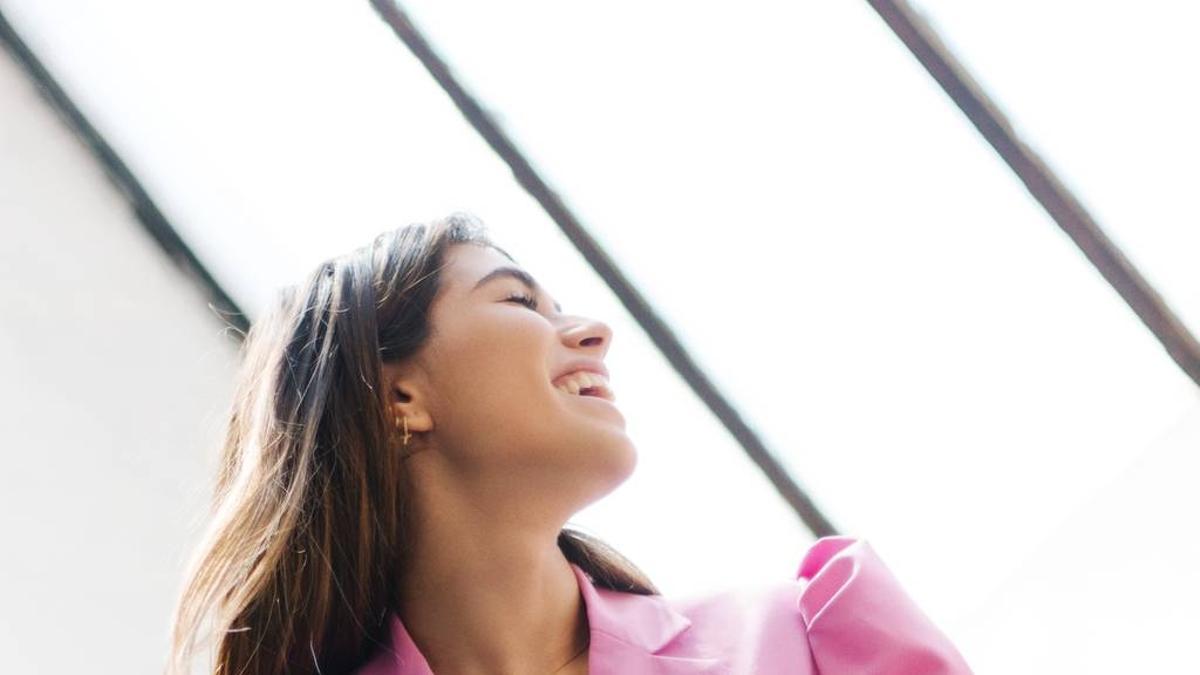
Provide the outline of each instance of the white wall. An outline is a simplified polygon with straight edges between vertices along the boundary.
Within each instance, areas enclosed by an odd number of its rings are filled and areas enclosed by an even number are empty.
[[[231,386],[236,346],[212,312],[202,289],[175,267],[145,232],[85,146],[70,132],[7,53],[0,51],[0,444],[0,672],[15,674],[64,673],[158,673],[165,658],[169,620],[188,548],[198,535]]]

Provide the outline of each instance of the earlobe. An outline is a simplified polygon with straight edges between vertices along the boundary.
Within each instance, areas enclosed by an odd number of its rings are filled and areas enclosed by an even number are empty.
[[[405,423],[410,433],[424,432],[433,429],[432,419],[426,405],[426,399],[418,382],[400,372],[397,365],[384,365],[384,382],[388,388],[388,414],[392,417],[391,421],[399,431]]]
[[[398,429],[405,423],[411,433],[424,432],[432,429],[432,419],[426,405],[426,399],[420,389],[403,383],[397,383],[393,381],[390,386],[391,401],[389,407],[389,411]]]
[[[431,417],[426,410],[415,401],[403,403],[393,403],[390,407],[390,411],[393,418],[393,423],[399,430],[406,424],[410,433],[425,432],[432,430],[433,426]]]

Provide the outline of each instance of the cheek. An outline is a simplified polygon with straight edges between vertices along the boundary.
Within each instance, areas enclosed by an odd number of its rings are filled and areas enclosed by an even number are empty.
[[[444,359],[442,416],[459,441],[475,447],[505,445],[520,441],[545,420],[547,406],[556,392],[549,385],[547,363],[552,348],[550,328],[510,320],[503,325],[477,326],[454,344],[445,346],[442,352]]]

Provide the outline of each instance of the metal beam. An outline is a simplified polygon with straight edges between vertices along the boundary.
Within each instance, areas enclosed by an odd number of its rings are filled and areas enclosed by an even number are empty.
[[[1156,337],[1173,360],[1196,384],[1200,385],[1200,344],[1157,292],[1114,242],[1110,240],[1093,217],[1032,148],[1025,144],[995,104],[944,43],[930,24],[904,0],[867,0],[887,24],[1021,180],[1032,195],[1079,248]]]
[[[74,103],[63,89],[20,37],[0,10],[0,41],[36,85],[44,98],[92,153],[116,188],[125,198],[138,221],[163,250],[185,274],[193,278],[204,290],[210,299],[209,308],[217,313],[228,328],[234,328],[234,340],[239,342],[249,329],[249,320],[188,247],[148,193],[120,157]]]
[[[727,429],[812,533],[819,537],[838,533],[835,528],[694,360],[674,333],[573,213],[533,167],[496,121],[458,81],[448,67],[397,3],[390,0],[371,0],[377,12],[446,92],[468,121],[493,149],[510,167],[517,181],[542,207],[616,295],[673,367]]]

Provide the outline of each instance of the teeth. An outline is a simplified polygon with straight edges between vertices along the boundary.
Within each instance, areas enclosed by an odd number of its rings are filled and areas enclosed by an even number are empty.
[[[604,390],[600,394],[606,398],[610,398],[607,378],[599,374],[587,371],[578,371],[569,375],[560,378],[555,386],[559,389],[573,395],[578,395],[581,390],[588,387],[600,387]]]

